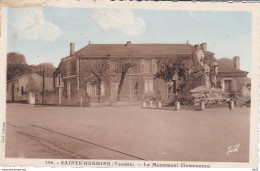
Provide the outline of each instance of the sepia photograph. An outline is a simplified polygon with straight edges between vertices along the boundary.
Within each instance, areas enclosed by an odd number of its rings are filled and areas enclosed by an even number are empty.
[[[6,66],[5,99],[6,103],[4,127],[5,131],[4,148],[4,158],[13,159],[52,159],[44,162],[48,166],[55,164],[70,166],[82,165],[96,167],[192,167],[207,168],[211,165],[206,162],[249,163],[252,146],[252,122],[251,81],[253,77],[253,39],[253,16],[251,11],[176,10],[134,9],[117,8],[7,7],[6,62]],[[136,164],[130,161],[151,161],[151,163]],[[200,165],[183,162],[200,162]]]

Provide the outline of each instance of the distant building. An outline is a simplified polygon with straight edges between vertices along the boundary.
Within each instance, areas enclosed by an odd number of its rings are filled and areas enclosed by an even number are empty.
[[[17,77],[8,81],[7,82],[7,91],[6,98],[7,102],[18,102],[23,103],[38,104],[42,104],[43,77],[39,75],[36,73],[31,73],[33,74],[28,74]],[[53,78],[47,77],[45,77],[44,86],[45,88],[44,95],[45,93],[44,104],[55,104],[58,103],[53,100],[57,99],[55,97],[53,85]]]
[[[224,93],[229,94],[237,93],[238,94],[243,94],[244,97],[246,93],[248,97],[249,95],[250,97],[251,79],[247,78],[248,72],[240,70],[240,57],[236,56],[234,57],[233,58],[233,66],[228,66],[230,67],[218,65],[218,75],[217,77],[218,81],[221,85],[221,87]]]

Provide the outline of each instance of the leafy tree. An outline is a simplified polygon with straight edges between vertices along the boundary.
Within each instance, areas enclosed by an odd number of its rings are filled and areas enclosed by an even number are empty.
[[[166,82],[173,82],[174,75],[177,74],[178,80],[181,82],[177,88],[177,91],[180,92],[181,88],[184,86],[186,78],[190,75],[188,74],[191,73],[188,68],[185,67],[185,64],[181,57],[175,57],[177,58],[173,58],[161,59],[157,61],[157,62],[159,69],[159,70],[154,76],[155,80],[157,78],[163,79]]]
[[[43,74],[43,68],[44,66],[45,76],[48,77],[53,77],[54,71],[57,69],[52,65],[54,64],[48,63],[41,63],[41,64],[34,66],[32,66],[32,72],[34,72],[42,76]]]
[[[31,72],[31,71],[30,67],[26,63],[24,55],[15,52],[11,52],[7,54],[7,80],[9,80],[21,75],[26,74]]]
[[[28,84],[26,87],[27,91],[32,92],[34,92],[38,90],[37,83],[35,82],[35,78],[34,80],[30,75],[29,79]]]
[[[7,80],[9,80],[21,75],[31,73],[31,70],[29,66],[25,64],[8,64],[7,67]]]
[[[93,60],[91,61],[87,61],[87,62],[86,66],[82,68],[83,72],[83,79],[88,82],[90,82],[94,84],[97,84],[98,92],[97,90],[98,97],[98,101],[100,101],[101,89],[101,81],[108,82],[109,78],[109,65],[108,61],[100,60]]]
[[[130,70],[128,69],[135,68],[137,65],[134,61],[130,60],[119,60],[118,62],[117,60],[116,67],[116,72],[121,74],[120,81],[118,89],[117,97],[117,101],[120,101],[121,93],[122,88],[124,83],[125,77],[127,73]]]
[[[13,52],[11,52],[7,54],[7,64],[12,64],[10,65],[14,64],[27,65],[27,63],[26,63],[24,55],[23,55],[19,53]]]
[[[187,68],[185,68],[185,64],[181,58],[177,57],[178,58],[173,58],[161,59],[157,61],[158,67],[159,65],[159,70],[154,76],[154,78],[158,78],[162,79],[166,82],[173,81],[173,78],[176,73],[177,75],[179,80],[181,80],[181,78],[186,78]]]
[[[50,77],[52,77],[54,72],[56,68],[50,63],[44,63],[37,65],[28,65],[26,62],[24,55],[15,52],[11,52],[7,54],[7,80],[13,79],[14,78],[25,74],[36,73],[42,76],[43,72],[42,71],[44,65],[45,75],[45,76]]]

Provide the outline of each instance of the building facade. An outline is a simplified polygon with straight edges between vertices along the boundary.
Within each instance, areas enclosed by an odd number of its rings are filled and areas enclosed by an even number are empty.
[[[240,96],[245,96],[250,97],[251,84],[251,80],[247,77],[248,73],[248,72],[240,70],[240,58],[239,56],[236,56],[232,58],[233,65],[227,67],[219,65],[218,70],[219,70],[217,78],[221,88],[224,94],[228,95],[231,94],[236,94]]]
[[[154,75],[158,70],[157,61],[161,59],[179,57],[183,58],[187,67],[193,67],[192,54],[194,46],[188,43],[184,44],[133,44],[130,42],[126,42],[126,44],[89,44],[76,52],[74,50],[74,44],[70,43],[70,55],[62,59],[54,74],[55,82],[55,89],[57,100],[59,105],[84,106],[97,102],[102,103],[111,103],[116,102],[122,73],[117,71],[124,61],[129,61],[135,65],[135,67],[129,68],[125,76],[120,95],[120,101],[140,101],[146,99],[158,99],[162,100],[174,98],[174,96],[178,82],[177,76],[173,81],[168,83],[161,79],[154,79]],[[108,65],[108,71],[109,79],[105,81],[101,81],[100,86],[83,78],[87,77],[86,69],[90,68],[96,63],[105,61]],[[200,46],[204,53],[205,57],[203,62],[210,65],[211,61],[215,54],[206,50],[206,43],[202,43]]]

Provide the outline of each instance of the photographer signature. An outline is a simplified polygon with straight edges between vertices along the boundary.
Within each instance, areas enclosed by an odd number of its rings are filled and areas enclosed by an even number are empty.
[[[239,146],[240,148],[240,142],[239,144],[232,146],[230,146],[227,148],[228,152],[227,150],[226,155],[230,155],[229,154],[234,152],[238,152]]]

